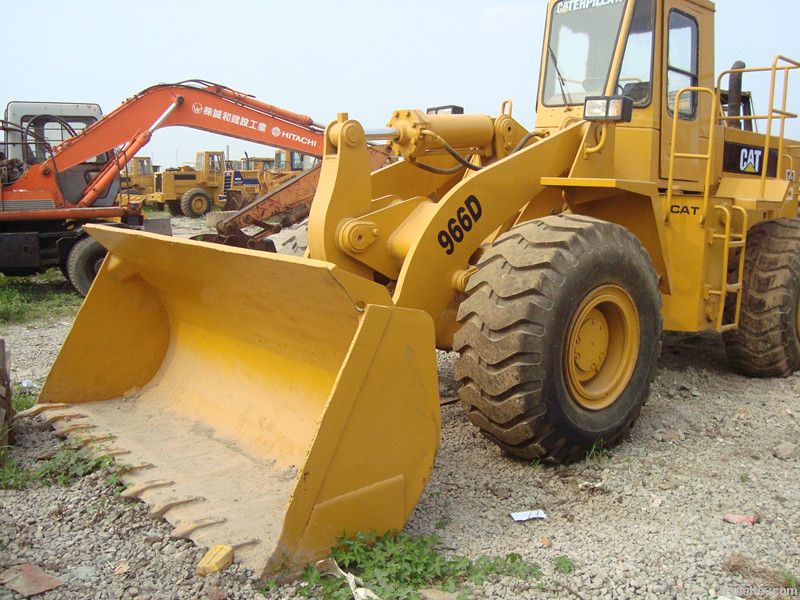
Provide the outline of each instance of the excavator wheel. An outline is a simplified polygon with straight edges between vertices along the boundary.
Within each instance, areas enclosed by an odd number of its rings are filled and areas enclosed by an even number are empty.
[[[755,377],[786,377],[800,369],[800,218],[782,218],[761,222],[749,230],[746,243],[740,318],[738,328],[723,335],[727,355],[732,366],[741,373]]]
[[[210,195],[204,190],[200,188],[194,188],[185,192],[182,197],[180,204],[181,211],[186,217],[197,218],[201,217],[210,211],[212,207],[212,201]]]
[[[562,215],[521,223],[499,237],[481,259],[467,289],[468,298],[460,305],[458,316],[462,326],[454,338],[454,348],[461,353],[454,369],[460,385],[459,395],[471,422],[507,453],[528,460],[536,458],[551,462],[572,462],[584,458],[591,448],[612,446],[634,423],[649,392],[660,350],[661,302],[657,276],[648,254],[634,236],[622,226],[583,216]]]
[[[99,270],[106,255],[106,249],[93,238],[86,236],[77,242],[71,249],[68,255],[66,265],[66,277],[76,291],[83,296],[87,294]]]

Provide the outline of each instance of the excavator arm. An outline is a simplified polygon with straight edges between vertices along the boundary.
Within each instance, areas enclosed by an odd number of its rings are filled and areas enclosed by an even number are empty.
[[[21,177],[3,190],[4,198],[13,199],[17,193],[24,200],[32,190],[53,200],[56,210],[47,213],[57,213],[59,209],[89,208],[111,183],[121,169],[147,143],[156,129],[172,126],[184,126],[321,157],[323,133],[310,117],[282,109],[221,85],[198,80],[192,80],[173,84],[161,84],[150,87],[128,99],[123,104],[76,136],[65,141],[54,149],[52,157],[30,169]],[[58,187],[56,174],[120,146],[122,151],[115,152],[93,180],[88,183],[77,203],[67,203]],[[47,218],[59,218],[56,214]]]

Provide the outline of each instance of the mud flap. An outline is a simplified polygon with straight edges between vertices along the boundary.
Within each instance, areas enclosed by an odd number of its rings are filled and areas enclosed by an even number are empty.
[[[400,530],[416,504],[432,469],[440,428],[433,322],[423,311],[395,308],[384,287],[338,269],[330,263],[100,226],[86,226],[87,231],[110,251],[40,394],[39,407],[60,431],[92,440],[128,465],[122,479],[129,487],[123,495],[141,498],[176,527],[172,535],[192,538],[201,548],[224,543],[235,547],[237,560],[263,574],[322,557],[342,533]]]

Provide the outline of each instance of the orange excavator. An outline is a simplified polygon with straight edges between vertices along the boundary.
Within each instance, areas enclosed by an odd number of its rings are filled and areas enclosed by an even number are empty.
[[[7,132],[0,192],[0,272],[12,275],[40,272],[58,265],[76,289],[86,294],[106,252],[82,231],[82,225],[89,222],[110,221],[129,227],[142,227],[141,206],[134,202],[122,207],[108,200],[118,183],[120,171],[149,140],[156,129],[173,126],[185,126],[315,156],[323,154],[323,129],[308,116],[285,110],[224,86],[201,80],[190,80],[177,83],[155,85],[131,97],[111,113],[91,123],[78,133],[54,145],[46,139],[49,115],[40,115],[15,123],[7,119],[2,123]],[[267,250],[273,247],[266,237],[281,227],[266,223],[267,219],[300,207],[299,214],[306,215],[319,175],[317,169],[253,203],[219,225],[219,235],[210,237],[211,241]],[[240,230],[250,225],[260,225],[263,232],[254,237]],[[374,160],[378,167],[387,157],[378,151]],[[69,127],[68,118],[53,117],[62,127]],[[18,135],[9,142],[9,127]],[[38,136],[36,123],[42,123]]]

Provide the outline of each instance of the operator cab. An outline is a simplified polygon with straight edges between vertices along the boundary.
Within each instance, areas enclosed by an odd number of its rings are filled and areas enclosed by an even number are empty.
[[[659,187],[665,187],[670,165],[671,134],[674,120],[679,119],[677,145],[682,152],[701,154],[707,145],[709,121],[712,115],[712,97],[694,91],[684,92],[676,103],[678,92],[685,88],[714,88],[714,4],[707,0],[559,0],[551,3],[543,49],[536,128],[558,130],[569,120],[582,119],[616,121],[615,178],[660,182]],[[687,190],[701,191],[704,174],[700,162],[683,160],[674,164],[675,176]],[[634,153],[634,148],[652,148],[652,153]]]
[[[101,117],[102,113],[99,105],[90,103],[21,102],[11,102],[6,106],[3,129],[5,133],[4,152],[8,161],[21,166],[17,171],[17,176],[33,165],[41,163],[50,158],[52,148],[79,134]],[[108,153],[103,153],[57,174],[59,189],[66,202],[76,203],[82,195],[85,188],[99,173],[103,166],[109,159]],[[111,206],[114,202],[119,186],[118,178],[109,187],[104,195],[95,201],[94,206],[99,207]],[[42,208],[52,208],[42,204]]]

